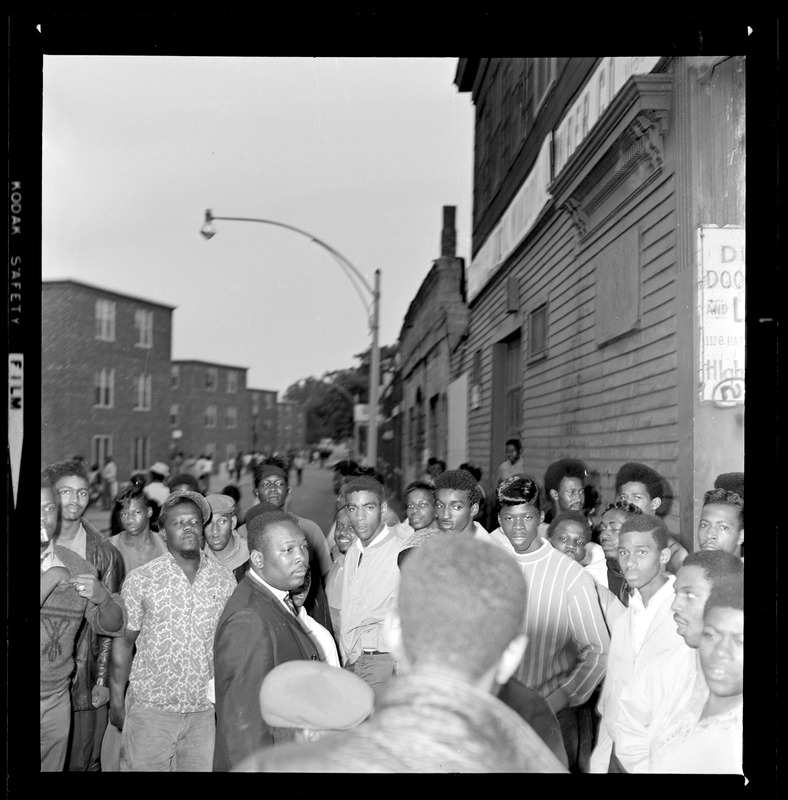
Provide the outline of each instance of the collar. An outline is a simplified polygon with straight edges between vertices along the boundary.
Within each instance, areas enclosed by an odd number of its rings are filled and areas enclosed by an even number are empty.
[[[246,571],[249,576],[267,589],[289,609],[289,607],[285,601],[290,596],[290,592],[287,590],[282,590],[272,586],[265,581],[252,567]]]
[[[231,534],[231,541],[233,545],[231,548],[221,551],[222,555],[221,556],[211,549],[206,541],[203,549],[208,556],[213,558],[220,563],[224,563],[229,561],[240,552],[240,537],[234,530]]]
[[[642,609],[655,609],[667,601],[672,602],[673,596],[673,584],[675,580],[675,575],[666,572],[666,581],[660,588],[651,598],[648,605],[644,604],[639,589],[633,589],[631,595],[631,599],[636,599],[638,606]]]
[[[392,528],[384,524],[383,529],[371,543],[365,546],[363,545],[357,536],[350,548],[355,548],[359,553],[364,553],[377,547],[393,535]]]

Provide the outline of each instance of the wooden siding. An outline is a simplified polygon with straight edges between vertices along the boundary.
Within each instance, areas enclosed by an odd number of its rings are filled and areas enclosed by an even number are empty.
[[[521,432],[526,468],[541,482],[545,469],[555,458],[575,456],[586,461],[605,503],[614,499],[614,475],[623,462],[636,459],[651,465],[664,476],[668,495],[678,496],[678,451],[677,336],[675,292],[675,205],[671,175],[663,175],[644,192],[637,195],[605,228],[592,231],[581,242],[568,214],[558,213],[534,235],[524,248],[482,294],[472,312],[467,353],[482,349],[480,407],[469,411],[469,458],[483,468],[491,488],[496,467],[503,459],[503,442],[492,442],[492,348],[499,323],[504,315],[508,276],[517,275],[520,289],[521,323],[535,304],[549,298],[548,358],[523,364],[523,399]],[[641,313],[640,328],[600,348],[595,343],[595,293],[594,258],[620,234],[637,227],[640,237]],[[677,532],[678,505],[668,503],[667,525]],[[523,352],[527,353],[527,326],[523,325]]]

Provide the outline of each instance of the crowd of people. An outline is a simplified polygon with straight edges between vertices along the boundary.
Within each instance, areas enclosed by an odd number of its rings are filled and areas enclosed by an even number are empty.
[[[192,472],[175,472],[160,462],[113,494],[109,536],[85,519],[97,480],[78,457],[48,465],[42,472],[40,635],[41,771],[89,771],[679,773],[742,774],[744,473],[723,473],[704,495],[697,535],[698,551],[689,553],[663,520],[666,483],[650,465],[627,461],[617,471],[614,496],[602,499],[590,484],[588,466],[574,457],[558,459],[538,479],[528,471],[519,441],[509,439],[492,498],[485,495],[480,471],[467,462],[451,470],[437,458],[404,491],[404,519],[396,515],[381,473],[346,458],[328,466],[333,470],[333,522],[328,530],[288,509],[292,485],[300,485],[306,461],[261,457],[251,467],[255,504],[244,513],[234,483],[215,493]]]

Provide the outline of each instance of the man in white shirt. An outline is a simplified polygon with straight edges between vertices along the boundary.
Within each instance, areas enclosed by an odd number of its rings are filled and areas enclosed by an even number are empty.
[[[441,530],[456,533],[467,533],[480,540],[489,541],[489,534],[474,518],[478,512],[481,498],[478,482],[468,471],[461,470],[448,470],[440,474],[435,480],[435,502],[436,520]]]
[[[345,666],[367,682],[373,689],[377,698],[393,676],[396,663],[383,634],[386,613],[396,605],[396,595],[399,584],[399,571],[397,558],[402,542],[383,520],[387,509],[383,484],[367,476],[360,476],[351,480],[346,487],[347,513],[357,537],[346,553],[341,600],[340,637],[342,651],[346,658]]]
[[[498,466],[496,485],[500,484],[503,480],[516,474],[522,474],[525,470],[521,452],[521,443],[519,439],[515,438],[511,438],[506,441],[505,446],[506,459]]]
[[[685,641],[686,647],[667,651],[646,664],[638,676],[625,687],[620,697],[617,721],[616,756],[628,773],[649,773],[651,745],[668,723],[685,705],[699,681],[704,682],[698,653],[703,629],[706,602],[712,591],[730,581],[741,580],[743,569],[742,561],[732,554],[724,551],[700,551],[687,555],[679,569],[673,584],[674,596],[671,608],[678,633]]]
[[[598,773],[626,771],[615,756],[615,747],[618,736],[617,721],[621,695],[627,685],[659,654],[684,648],[684,641],[676,631],[670,607],[674,599],[673,584],[676,578],[665,570],[672,554],[667,541],[668,533],[663,521],[654,515],[642,514],[627,519],[620,528],[618,549],[619,561],[626,580],[633,591],[626,611],[613,625],[607,671],[598,707],[601,718],[596,746],[591,756],[590,771]]]

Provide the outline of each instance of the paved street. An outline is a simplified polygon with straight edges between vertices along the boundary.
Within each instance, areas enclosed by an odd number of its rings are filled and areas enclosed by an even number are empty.
[[[292,490],[289,508],[293,513],[314,520],[326,534],[332,523],[335,506],[332,488],[332,470],[309,464],[303,471],[303,482],[301,486],[296,485],[296,475],[293,470],[291,484]],[[100,530],[106,533],[110,530],[110,512],[101,510],[100,503],[88,508],[85,517]],[[244,472],[238,485],[241,491],[241,508],[246,510],[256,503],[252,488],[252,475]],[[230,481],[225,474],[211,476],[211,492],[220,492]]]

